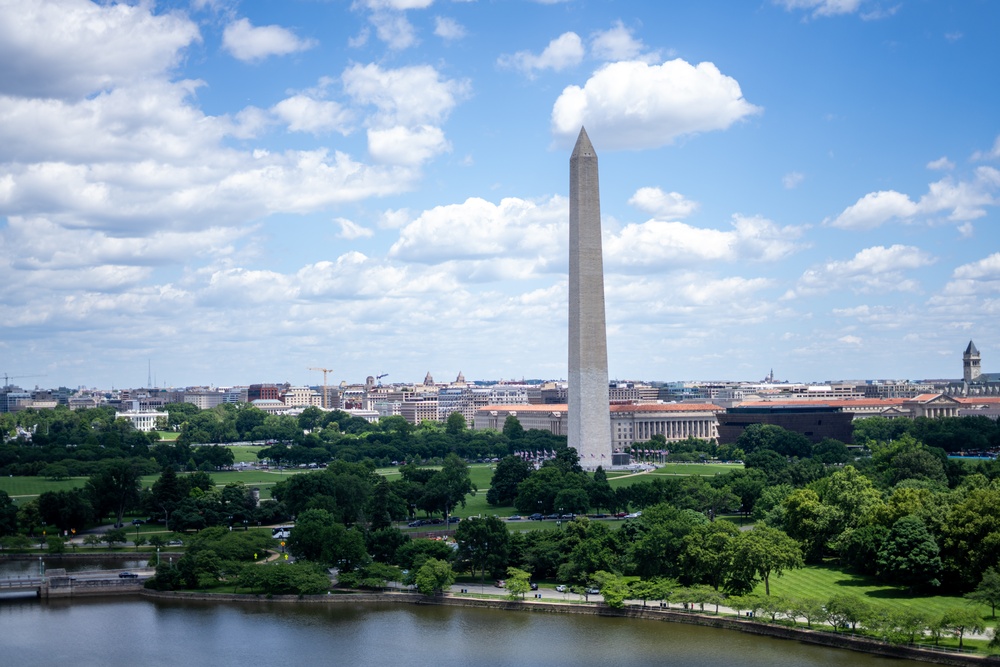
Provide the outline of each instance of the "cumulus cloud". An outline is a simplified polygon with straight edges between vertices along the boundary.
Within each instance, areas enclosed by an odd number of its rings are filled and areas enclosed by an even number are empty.
[[[876,246],[860,250],[851,260],[831,261],[803,272],[794,290],[786,294],[787,298],[815,295],[844,288],[859,292],[914,291],[919,290],[919,283],[905,276],[905,272],[918,270],[934,263],[936,258],[916,247],[897,244],[889,247]]]
[[[656,53],[643,55],[646,50],[644,43],[640,40],[635,38],[630,30],[619,20],[609,29],[605,31],[597,31],[591,35],[590,44],[591,53],[594,58],[605,61],[632,60],[654,61],[659,59]]]
[[[520,70],[529,76],[534,76],[536,72],[543,70],[561,71],[575,66],[582,62],[585,52],[581,38],[575,32],[567,32],[552,40],[540,54],[536,55],[528,51],[520,51],[513,54],[501,56],[498,61],[499,66]]]
[[[339,238],[350,240],[373,237],[374,233],[371,229],[365,227],[345,218],[336,218],[334,221],[340,228]]]
[[[554,197],[548,201],[538,202],[515,198],[506,198],[495,204],[480,198],[471,198],[460,204],[440,206],[425,211],[402,228],[398,239],[389,250],[390,258],[425,263],[431,263],[449,260],[487,260],[511,262],[510,270],[521,271],[513,265],[536,266],[543,271],[554,261],[564,267],[568,217],[568,208],[565,198]]]
[[[895,191],[881,191],[867,194],[856,203],[848,207],[836,218],[828,223],[833,226],[844,229],[871,229],[894,220],[909,221],[918,216],[933,216],[946,211],[948,221],[963,222],[980,218],[986,215],[986,207],[998,205],[994,194],[1000,187],[1000,171],[991,167],[983,166],[976,169],[971,180],[956,180],[950,177],[929,184],[927,193],[916,203],[906,195]]]
[[[353,114],[337,102],[318,99],[302,94],[298,94],[281,101],[272,108],[272,113],[287,125],[289,130],[295,132],[307,132],[313,134],[321,134],[331,132],[336,132],[345,135],[350,132],[353,119]]]
[[[247,18],[241,18],[227,25],[223,33],[222,48],[238,59],[245,62],[257,62],[276,55],[286,55],[310,49],[317,45],[315,40],[298,38],[292,31],[277,25],[253,26]]]
[[[375,161],[386,164],[417,166],[437,155],[450,150],[451,147],[440,128],[428,125],[422,125],[415,128],[399,126],[383,129],[368,129],[369,152]]]
[[[181,14],[153,15],[151,3],[123,3],[107,4],[76,0],[54,1],[30,0],[25,2],[6,3],[0,17],[0,94],[77,99],[92,93],[143,80],[169,71],[179,62],[184,48],[201,39],[197,26]]]
[[[435,17],[435,27],[434,34],[439,37],[445,40],[450,41],[461,39],[466,36],[466,29],[454,19],[447,17]]]
[[[584,124],[596,145],[608,148],[634,149],[653,148],[669,144],[680,136],[723,129],[762,110],[743,99],[739,84],[732,78],[722,74],[714,64],[705,62],[694,66],[678,58],[658,66],[636,61],[612,63],[593,74],[583,87],[571,86],[563,90],[552,109],[552,132],[563,142],[570,143]]]
[[[917,205],[904,194],[894,191],[881,191],[867,194],[856,203],[848,207],[835,219],[830,223],[832,226],[844,229],[871,229],[881,225],[894,218],[905,219],[914,216],[918,211]]]
[[[953,275],[955,279],[978,280],[1000,280],[1000,253],[993,253],[993,254],[981,260],[960,266],[955,269]]]
[[[782,179],[783,186],[787,189],[793,189],[802,183],[805,178],[804,174],[794,171],[785,175]]]
[[[733,216],[731,231],[698,228],[684,223],[653,220],[639,224],[625,225],[618,234],[611,235],[605,239],[605,263],[613,269],[627,270],[655,267],[666,269],[681,265],[693,265],[708,261],[734,262],[739,261],[777,261],[802,248],[795,240],[801,235],[801,229],[793,227],[780,227],[768,220],[757,217]]]
[[[410,66],[394,69],[384,69],[375,63],[366,65],[356,64],[346,69],[342,76],[345,91],[358,104],[376,106],[377,116],[371,121],[381,126],[390,127],[400,124],[409,126],[427,123],[433,124],[443,121],[461,98],[468,94],[469,84],[465,81],[443,79],[435,68],[426,65]]]
[[[976,161],[994,159],[1000,159],[1000,135],[998,135],[991,149],[987,151],[976,151],[971,158]]]
[[[822,17],[853,13],[858,11],[862,4],[862,0],[773,0],[775,4],[782,6],[788,11],[799,10],[806,10],[816,17]]]
[[[932,161],[927,164],[927,168],[931,170],[951,170],[955,167],[954,163],[944,156]]]
[[[657,187],[642,187],[629,199],[628,203],[661,219],[672,218],[682,218],[687,217],[695,212],[699,206],[698,202],[693,201],[676,192],[667,193]]]

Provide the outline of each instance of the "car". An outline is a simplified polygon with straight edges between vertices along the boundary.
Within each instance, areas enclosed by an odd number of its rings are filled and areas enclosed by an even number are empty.
[[[132,525],[134,526],[138,526],[143,525],[144,521],[140,519],[133,519],[132,521]]]
[[[543,519],[543,515],[540,513],[534,513],[528,517],[530,521],[531,520],[536,521],[540,521]]]
[[[565,593],[567,590],[567,586],[563,585],[557,585],[555,589],[558,592]]]
[[[627,514],[626,512],[619,512],[614,514],[614,518],[620,519],[624,518],[628,515]]]
[[[523,518],[519,515],[513,515],[508,518],[508,521],[518,521],[522,519]]]
[[[461,521],[461,518],[456,516],[451,516],[447,519],[449,524],[453,523],[457,523]]]
[[[504,588],[505,586],[505,580],[496,580],[494,584],[494,587],[499,588]]]
[[[175,539],[168,542],[168,546],[183,546],[183,541],[179,539]]]
[[[585,590],[588,595],[595,595],[600,594],[600,590],[597,588],[589,588]]]
[[[533,582],[529,582],[529,586],[531,591],[537,591],[539,587],[537,583]]]
[[[575,514],[571,513],[567,513],[569,514],[562,514],[560,518],[564,520],[572,520],[575,518]]]
[[[419,519],[415,520],[408,523],[408,527],[419,527],[423,525],[424,525],[424,521]]]
[[[544,518],[546,520],[557,520],[561,517],[560,516],[559,514],[548,514],[550,515],[545,515]]]
[[[124,579],[136,579],[140,576],[136,573],[127,571],[119,572],[119,578]]]

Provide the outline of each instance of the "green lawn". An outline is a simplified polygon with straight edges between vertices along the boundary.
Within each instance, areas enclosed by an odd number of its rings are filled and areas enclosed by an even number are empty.
[[[0,477],[0,490],[5,491],[12,497],[35,497],[47,491],[64,491],[81,487],[86,483],[87,477],[75,477],[57,481],[52,481],[42,477]]]
[[[257,446],[231,445],[233,446],[228,446],[232,451],[234,455],[234,463],[258,463],[257,452],[264,448],[261,446]]]
[[[968,606],[969,602],[960,596],[941,595],[913,596],[906,589],[877,583],[873,578],[848,572],[838,567],[830,566],[808,566],[803,568],[786,572],[780,577],[771,576],[770,583],[771,594],[791,598],[810,598],[827,600],[836,594],[849,593],[862,597],[871,603],[891,607],[915,609],[939,616],[951,608]],[[990,618],[990,608],[975,604],[989,625],[994,625],[994,620]],[[754,592],[763,595],[765,587],[761,583]]]

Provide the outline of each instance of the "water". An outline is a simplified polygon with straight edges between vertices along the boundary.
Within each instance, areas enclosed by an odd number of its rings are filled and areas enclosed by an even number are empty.
[[[75,559],[45,556],[43,560],[43,567],[46,572],[52,569],[59,568],[65,569],[68,573],[93,570],[130,570],[146,568],[149,561],[148,554],[143,556],[139,558],[132,557]],[[0,578],[23,576],[31,577],[38,576],[40,570],[39,561],[37,557],[29,559],[0,559]]]
[[[68,602],[11,601],[0,603],[0,651],[5,663],[25,667],[67,664],[112,667],[171,667],[188,664],[209,664],[215,667],[258,665],[328,665],[414,667],[529,667],[535,665],[566,667],[673,667],[915,667],[924,663],[895,660],[722,630],[656,621],[395,604],[280,604],[185,603],[130,599]]]

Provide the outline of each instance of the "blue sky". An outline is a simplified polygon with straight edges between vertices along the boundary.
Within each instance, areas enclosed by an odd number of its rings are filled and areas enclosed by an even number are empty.
[[[663,2],[376,0],[347,1],[96,3],[79,0],[3,0],[0,5],[0,367],[25,385],[143,386],[151,364],[158,385],[321,382],[313,367],[332,368],[331,382],[387,373],[387,381],[452,380],[461,370],[468,379],[566,378],[567,160],[580,125],[586,126],[600,159],[610,376],[634,380],[760,379],[772,368],[785,381],[957,377],[969,339],[982,350],[984,371],[1000,370],[1000,234],[996,228],[1000,190],[1000,4],[986,0],[960,2],[837,0]]]

